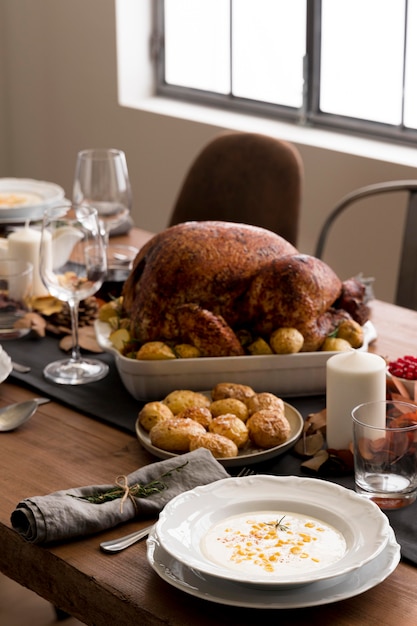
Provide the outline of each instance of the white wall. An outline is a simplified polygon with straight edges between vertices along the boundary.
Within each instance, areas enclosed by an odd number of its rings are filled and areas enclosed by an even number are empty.
[[[140,110],[133,107],[123,107],[118,104],[114,0],[2,0],[0,6],[0,176],[32,177],[57,182],[70,196],[76,152],[85,147],[118,147],[126,151],[134,194],[134,218],[137,225],[154,232],[164,228],[181,181],[192,159],[206,142],[224,128],[238,128],[246,120],[241,116],[225,116],[209,123],[196,116],[193,121],[172,115],[163,115],[150,108]],[[319,226],[330,208],[341,196],[359,186],[390,179],[417,178],[415,167],[407,166],[408,150],[403,151],[404,159],[393,149],[388,153],[373,142],[373,157],[355,156],[350,139],[345,137],[323,148],[315,148],[315,135],[309,130],[290,128],[251,118],[250,129],[282,136],[284,132],[292,133],[303,158],[305,169],[304,199],[299,247],[303,252],[312,253]],[[374,203],[374,213],[367,220],[364,209],[355,215],[350,226],[344,227],[336,248],[327,259],[343,279],[358,271],[377,276],[376,291],[378,297],[392,300],[396,268],[395,254],[400,244],[402,223],[402,200],[392,204]],[[379,254],[375,266],[369,263],[371,247]],[[139,0],[148,13],[151,0]],[[361,257],[359,250],[362,234],[365,251]],[[377,230],[382,238],[381,242],[373,243]]]

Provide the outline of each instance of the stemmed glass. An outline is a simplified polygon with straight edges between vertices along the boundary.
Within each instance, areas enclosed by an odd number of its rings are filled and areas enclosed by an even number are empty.
[[[104,377],[108,372],[108,365],[96,359],[82,358],[78,340],[78,316],[79,302],[96,293],[102,284],[107,268],[105,243],[101,233],[97,212],[94,208],[85,206],[75,207],[70,205],[51,207],[45,211],[42,226],[39,269],[41,278],[49,293],[53,296],[68,303],[71,315],[72,345],[71,357],[48,364],[44,370],[45,377],[57,383],[75,385],[96,381]]]
[[[131,208],[132,199],[130,182],[125,154],[122,150],[114,149],[88,149],[80,151],[77,155],[73,189],[73,204],[78,205],[92,206],[97,209],[104,237],[107,245],[110,231],[119,226],[128,218]]]

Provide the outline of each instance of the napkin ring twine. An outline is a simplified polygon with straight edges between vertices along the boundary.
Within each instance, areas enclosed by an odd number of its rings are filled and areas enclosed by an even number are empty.
[[[123,490],[123,496],[121,497],[120,508],[120,513],[124,512],[123,511],[123,507],[124,503],[127,499],[129,497],[133,504],[136,512],[137,510],[137,505],[133,494],[128,484],[127,476],[121,475],[116,478],[115,484]]]

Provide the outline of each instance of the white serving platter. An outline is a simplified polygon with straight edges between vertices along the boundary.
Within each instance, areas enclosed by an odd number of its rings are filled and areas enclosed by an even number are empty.
[[[268,449],[263,449],[256,447],[250,443],[240,450],[238,456],[218,459],[219,463],[226,467],[248,465],[271,459],[281,455],[294,446],[302,432],[304,423],[302,416],[295,408],[287,403],[284,403],[285,416],[287,417],[291,430],[289,438],[283,443]],[[140,424],[138,419],[135,426],[137,436],[140,442],[147,451],[161,459],[167,459],[181,455],[158,448],[151,443],[149,434]]]
[[[135,399],[144,401],[157,400],[174,390],[185,389],[196,391],[203,389],[210,389],[220,382],[229,382],[249,385],[257,392],[268,391],[277,395],[291,397],[311,395],[320,395],[325,393],[326,377],[326,362],[336,352],[309,352],[285,355],[276,355],[217,357],[150,361],[130,359],[122,355],[114,348],[109,339],[111,328],[108,323],[95,320],[96,339],[102,349],[113,354],[118,372],[125,387]],[[375,328],[369,320],[364,326],[364,343],[360,350],[367,351],[369,345],[377,336]]]
[[[59,203],[64,200],[65,193],[63,188],[54,183],[30,179],[10,178],[0,178],[0,223],[22,223],[28,220],[37,220],[41,219],[45,208]],[[13,202],[8,204],[8,198],[12,198]]]
[[[242,478],[228,478],[182,493],[171,500],[162,511],[155,527],[155,533],[164,550],[181,563],[203,574],[216,577],[221,585],[223,580],[232,581],[251,586],[273,588],[305,585],[350,573],[360,568],[377,557],[387,545],[390,527],[388,519],[376,504],[353,491],[324,480],[291,476],[256,475]],[[210,530],[224,520],[236,515],[250,516],[263,511],[276,511],[279,516],[284,512],[310,517],[331,526],[343,536],[346,544],[345,552],[337,561],[311,568],[311,564],[306,562],[306,567],[295,570],[283,563],[278,564],[272,571],[265,571],[262,567],[256,572],[231,568],[227,562],[221,563],[212,559],[212,555],[205,552],[204,541]]]

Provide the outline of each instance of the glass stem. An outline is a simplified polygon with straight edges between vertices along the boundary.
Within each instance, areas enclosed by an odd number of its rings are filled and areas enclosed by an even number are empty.
[[[74,361],[80,361],[81,357],[78,334],[78,321],[79,301],[72,299],[68,301],[71,318],[72,346],[71,359]]]

